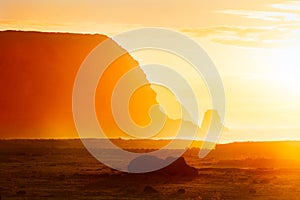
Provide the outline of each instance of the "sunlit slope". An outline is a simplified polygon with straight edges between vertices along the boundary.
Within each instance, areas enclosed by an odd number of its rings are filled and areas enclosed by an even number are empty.
[[[126,130],[129,134],[123,131],[122,126],[120,129],[119,125],[124,125],[124,121],[121,120],[126,117],[125,113],[129,113],[129,116],[132,120],[132,124],[134,125],[143,127],[151,123],[151,118],[148,113],[151,107],[157,104],[156,99],[156,94],[151,88],[144,73],[140,68],[138,62],[136,61],[118,45],[113,45],[113,51],[108,53],[120,52],[124,51],[126,53],[111,63],[106,70],[100,79],[99,82],[96,94],[96,109],[99,123],[100,123],[103,130],[108,137],[130,137],[130,129]],[[125,81],[131,85],[137,85],[140,83],[145,83],[134,92],[130,93],[129,85],[121,85],[121,92],[120,96],[117,100],[116,104],[113,104],[113,95],[118,92],[116,89],[121,79],[132,70],[134,70],[134,75]],[[123,106],[121,107],[124,111],[113,114],[113,107],[121,103],[124,102]],[[118,125],[116,119],[118,115],[121,119]],[[126,98],[126,93],[129,93],[130,98]],[[158,115],[163,115],[163,113],[157,112]],[[116,108],[118,112],[121,109]]]

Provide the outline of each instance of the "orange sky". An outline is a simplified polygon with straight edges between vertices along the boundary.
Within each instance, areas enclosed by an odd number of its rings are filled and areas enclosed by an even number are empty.
[[[299,1],[273,0],[249,0],[245,1],[233,0],[223,1],[219,0],[207,1],[202,0],[184,1],[139,1],[135,0],[125,1],[62,1],[54,0],[37,1],[31,0],[25,1],[5,0],[0,2],[0,29],[5,30],[9,29],[90,33],[102,33],[111,36],[117,33],[134,28],[149,26],[155,26],[164,27],[176,30],[188,35],[198,42],[208,53],[215,63],[223,80],[227,101],[227,111],[225,125],[230,128],[229,134],[223,134],[222,141],[243,140],[265,140],[300,139],[300,93],[299,88],[300,62],[298,54],[300,47],[300,5]],[[158,63],[168,60],[164,56],[158,57],[154,54],[151,56],[136,55],[140,62],[147,63],[149,59],[156,59]],[[203,110],[207,107],[205,103]]]

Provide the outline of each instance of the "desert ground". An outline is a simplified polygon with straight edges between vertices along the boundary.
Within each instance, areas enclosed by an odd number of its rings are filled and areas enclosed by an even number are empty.
[[[107,167],[91,156],[83,146],[80,140],[0,140],[0,187],[1,199],[300,199],[300,165],[295,154],[288,156],[278,155],[278,146],[295,152],[299,151],[299,143],[242,143],[219,145],[205,158],[200,160],[197,156],[198,150],[194,148],[187,151],[184,155],[187,164],[197,169],[198,176],[187,176],[180,174],[171,175],[162,173],[131,174],[118,172]],[[258,154],[258,148],[252,147],[256,145],[261,150]]]

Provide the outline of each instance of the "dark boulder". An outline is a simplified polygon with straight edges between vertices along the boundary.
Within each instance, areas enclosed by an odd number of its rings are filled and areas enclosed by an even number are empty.
[[[153,171],[153,169],[157,169],[159,166],[163,166],[165,162],[165,160],[156,157],[154,156],[144,155],[139,157],[138,157],[134,159],[129,163],[128,167],[128,171],[133,173],[137,173]]]
[[[172,163],[164,168],[160,169],[161,170],[156,171],[156,173],[169,175],[176,176],[180,176],[191,177],[199,175],[197,169],[186,164],[186,163],[183,157],[180,157]],[[174,159],[172,158],[166,158],[169,159]]]
[[[141,156],[132,160],[129,165],[128,167],[128,171],[130,172],[149,171],[154,171],[146,174],[156,175],[163,176],[161,175],[174,176],[178,176],[191,177],[196,176],[198,175],[198,171],[194,168],[186,164],[186,163],[183,157],[178,158],[178,159],[171,157],[169,157],[165,160],[158,158],[154,156],[150,156],[146,155],[148,156]],[[150,170],[153,169],[158,168],[158,166],[167,166],[156,171]]]
[[[156,194],[159,192],[157,190],[150,186],[145,186],[144,191],[143,189],[143,194]]]
[[[181,188],[179,190],[178,188],[177,194],[181,195],[179,194],[185,194],[186,190],[185,192],[185,189]]]

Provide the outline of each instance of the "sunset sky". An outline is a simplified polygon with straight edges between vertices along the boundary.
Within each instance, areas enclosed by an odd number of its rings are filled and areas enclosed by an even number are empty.
[[[118,33],[135,28],[148,27],[162,27],[178,31],[189,36],[205,49],[214,62],[223,81],[226,97],[226,114],[225,125],[230,131],[222,135],[221,142],[248,140],[300,140],[300,59],[299,55],[300,49],[300,1],[272,0],[211,0],[190,0],[186,1],[174,0],[157,1],[133,0],[124,1],[118,0],[107,1],[99,0],[74,1],[68,0],[29,0],[25,1],[17,0],[1,0],[0,5],[0,30],[31,30],[53,32],[98,33],[112,36]],[[164,57],[157,60],[164,63]]]

